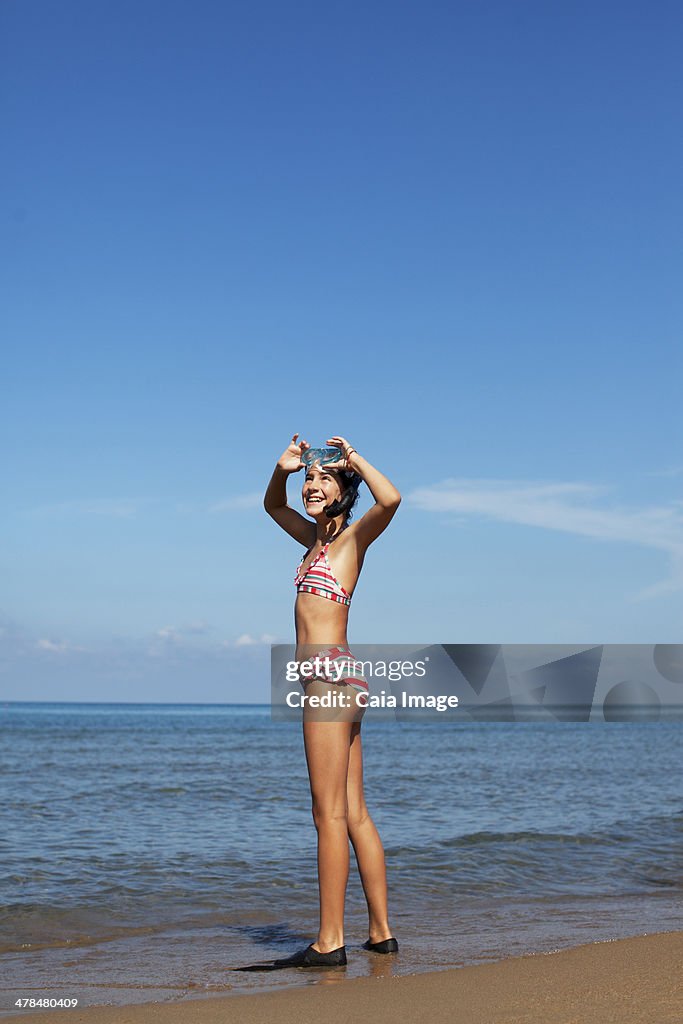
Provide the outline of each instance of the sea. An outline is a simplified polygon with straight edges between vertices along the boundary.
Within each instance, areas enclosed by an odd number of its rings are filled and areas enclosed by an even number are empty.
[[[288,955],[315,940],[317,925],[316,843],[300,723],[272,721],[270,706],[37,703],[0,703],[0,1016],[18,1013],[17,1000],[74,1000],[79,1006],[188,1001],[221,994],[229,995],[364,976],[412,974],[683,927],[683,721],[567,722],[455,722],[366,720],[362,727],[366,800],[385,847],[392,928],[401,945],[398,957],[384,957],[364,952],[368,918],[353,853],[347,894],[346,937],[348,967],[343,971],[238,972],[233,968]]]

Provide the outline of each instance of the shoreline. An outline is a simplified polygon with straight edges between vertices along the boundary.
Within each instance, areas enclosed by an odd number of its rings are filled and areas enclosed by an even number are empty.
[[[238,1008],[232,999],[239,998],[239,1024],[264,1024],[275,1019],[283,1024],[313,1024],[328,1015],[341,1020],[365,1016],[380,1024],[393,1024],[398,1018],[433,1024],[576,1024],[679,1024],[683,1018],[683,930],[589,943],[549,953],[534,953],[483,964],[412,974],[345,979],[341,971],[329,971],[314,985],[308,976],[300,986],[257,993],[229,993],[170,1002],[149,1002],[123,1006],[99,1005],[69,1009],[36,1011],[5,1008],[2,1019],[39,1024],[52,1024],[58,1020],[74,1024],[184,1024],[190,1014],[194,1024],[218,1024]]]

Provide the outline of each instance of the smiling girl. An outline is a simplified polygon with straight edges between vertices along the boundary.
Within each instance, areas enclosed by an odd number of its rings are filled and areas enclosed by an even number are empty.
[[[295,608],[297,661],[328,658],[336,670],[321,673],[320,677],[301,681],[307,696],[346,692],[349,708],[325,713],[304,709],[303,730],[312,801],[312,813],[318,837],[320,919],[317,940],[291,957],[273,962],[278,967],[342,966],[347,962],[344,941],[344,907],[349,868],[349,838],[354,849],[369,913],[369,937],[363,948],[378,953],[397,953],[398,944],[389,927],[384,849],[364,799],[361,730],[364,705],[355,695],[368,693],[367,682],[353,668],[354,658],[348,647],[347,626],[350,605],[369,545],[387,528],[402,498],[390,481],[367,461],[342,436],[331,437],[327,443],[340,449],[343,459],[323,466],[317,461],[307,468],[301,494],[307,518],[287,505],[286,477],[303,469],[302,454],[311,447],[296,434],[277,463],[264,499],[265,511],[306,549],[295,578],[297,593]],[[356,522],[350,522],[360,483],[366,483],[374,499],[374,505]]]

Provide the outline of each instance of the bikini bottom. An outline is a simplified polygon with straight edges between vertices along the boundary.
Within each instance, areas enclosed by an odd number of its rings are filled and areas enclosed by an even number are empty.
[[[359,692],[368,693],[369,689],[368,683],[360,671],[360,663],[356,663],[356,659],[348,647],[333,646],[319,651],[307,660],[313,663],[315,667],[314,675],[304,677],[300,676],[300,682],[303,687],[316,679],[335,685],[352,687]]]

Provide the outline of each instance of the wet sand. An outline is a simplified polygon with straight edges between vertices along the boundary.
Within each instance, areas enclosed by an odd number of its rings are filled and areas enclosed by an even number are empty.
[[[405,1020],[415,1024],[635,1024],[680,1024],[683,1020],[683,930],[584,945],[558,952],[511,958],[494,963],[414,975],[390,976],[345,980],[343,970],[323,972],[319,984],[273,992],[195,999],[172,1003],[149,1003],[126,1007],[94,1006],[74,1010],[18,1011],[3,1019],[49,1024],[59,1021],[65,1024],[224,1024],[229,1020],[245,1024],[317,1024],[320,1020],[353,1021],[361,1019],[381,1024]]]

